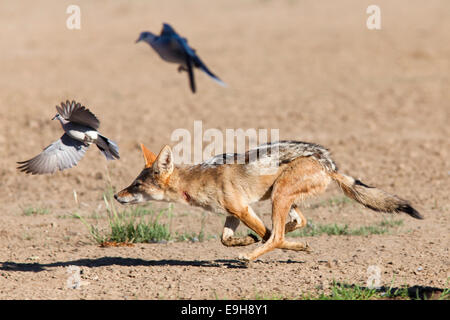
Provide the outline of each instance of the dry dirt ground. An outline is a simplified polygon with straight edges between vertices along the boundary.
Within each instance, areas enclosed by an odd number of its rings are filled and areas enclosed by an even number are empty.
[[[446,0],[410,1],[375,1],[381,8],[381,30],[368,30],[366,8],[374,1],[315,1],[311,0],[253,1],[75,1],[81,7],[81,30],[66,29],[67,7],[74,1],[7,1],[0,1],[0,200],[3,206],[0,218],[0,299],[233,299],[267,297],[292,298],[329,290],[332,280],[365,286],[371,264],[380,268],[382,285],[447,288],[449,284],[450,160],[450,3]],[[382,235],[356,236],[314,236],[296,240],[307,241],[315,251],[310,254],[275,250],[245,269],[239,268],[236,259],[240,252],[253,250],[256,245],[244,248],[224,248],[218,238],[225,217],[178,204],[174,206],[171,227],[174,232],[199,232],[204,219],[205,240],[101,248],[93,242],[86,227],[71,215],[78,213],[90,223],[106,229],[105,206],[101,195],[110,187],[118,190],[130,184],[144,165],[138,144],[143,142],[156,153],[164,144],[174,144],[170,139],[174,129],[184,128],[192,132],[194,120],[202,120],[203,129],[279,129],[280,139],[295,139],[319,143],[330,148],[341,171],[410,200],[426,219],[420,221],[401,214],[403,224]],[[121,160],[109,162],[93,147],[75,168],[49,176],[29,176],[17,171],[15,162],[29,159],[62,134],[59,124],[51,121],[56,104],[66,99],[77,99],[91,109],[101,119],[101,132],[119,143]],[[197,71],[198,94],[189,92],[186,74],[178,73],[175,65],[164,63],[147,45],[134,43],[141,30],[159,31],[163,22],[169,22],[186,37],[202,58],[229,86],[224,89]],[[326,205],[330,199],[340,199],[340,192],[334,185],[323,197],[306,204],[303,210],[307,218],[317,223],[347,224],[352,228],[376,224],[386,219],[386,215],[373,212],[356,204]],[[80,267],[82,280],[80,289],[67,288],[70,266]],[[264,203],[255,207],[270,227],[270,204]],[[156,208],[165,208],[168,204],[152,204]],[[26,214],[33,209],[41,213]]]

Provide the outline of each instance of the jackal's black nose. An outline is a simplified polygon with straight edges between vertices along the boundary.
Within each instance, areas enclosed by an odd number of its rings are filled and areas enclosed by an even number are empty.
[[[118,197],[117,194],[114,194],[114,197],[117,201]]]

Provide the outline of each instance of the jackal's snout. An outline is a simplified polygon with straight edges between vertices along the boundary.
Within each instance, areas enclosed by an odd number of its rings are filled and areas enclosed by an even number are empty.
[[[134,196],[127,191],[127,189],[125,189],[115,194],[114,195],[114,199],[117,201],[122,204],[126,204],[134,201]]]

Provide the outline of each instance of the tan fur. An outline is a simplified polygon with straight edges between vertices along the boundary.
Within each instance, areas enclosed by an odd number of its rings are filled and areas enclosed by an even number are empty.
[[[335,180],[339,184],[346,195],[374,210],[391,212],[396,211],[403,211],[417,218],[421,216],[406,201],[375,188],[370,187],[348,176],[337,173],[336,166],[329,156],[328,151],[319,145],[291,142],[278,142],[284,149],[282,155],[275,155],[280,159],[288,159],[268,174],[258,174],[258,160],[242,164],[216,164],[217,157],[202,164],[191,166],[174,166],[170,147],[165,146],[157,157],[142,145],[145,162],[145,168],[130,186],[119,192],[115,197],[120,203],[137,203],[153,200],[180,202],[227,214],[221,240],[225,246],[245,246],[259,241],[256,236],[235,237],[234,233],[241,221],[262,239],[263,244],[248,255],[243,253],[240,258],[246,261],[251,261],[276,248],[300,251],[311,251],[307,243],[285,241],[285,234],[294,230],[306,226],[306,220],[296,204],[302,202],[307,198],[324,192],[331,180]],[[250,204],[269,198],[272,202],[272,230],[268,229],[251,207]],[[289,215],[292,221],[286,221]]]

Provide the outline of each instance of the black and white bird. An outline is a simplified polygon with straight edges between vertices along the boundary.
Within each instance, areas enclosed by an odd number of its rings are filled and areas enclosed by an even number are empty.
[[[160,56],[165,61],[179,64],[178,71],[188,71],[191,92],[196,93],[196,86],[194,76],[194,67],[201,70],[222,86],[226,86],[226,84],[218,77],[209,70],[196,53],[196,51],[189,46],[186,38],[181,37],[169,24],[165,23],[164,22],[162,30],[159,36],[147,31],[142,32],[136,42],[137,43],[143,41],[149,44]]]
[[[66,100],[66,103],[61,102],[61,106],[56,106],[57,113],[52,120],[58,119],[65,132],[62,137],[44,149],[40,154],[29,160],[18,163],[18,169],[26,173],[35,174],[50,174],[59,170],[61,171],[75,166],[84,155],[86,151],[92,143],[96,144],[107,160],[119,159],[119,150],[117,144],[111,140],[103,136],[97,131],[100,123],[96,116],[88,109],[74,101],[70,102]]]

